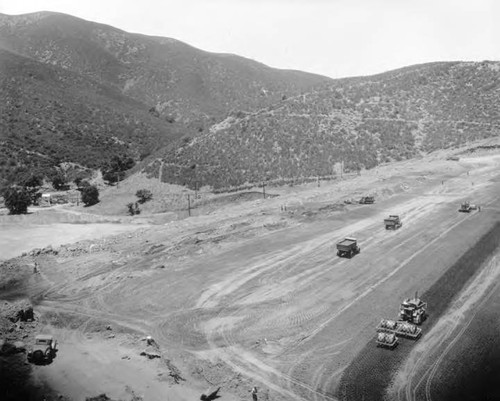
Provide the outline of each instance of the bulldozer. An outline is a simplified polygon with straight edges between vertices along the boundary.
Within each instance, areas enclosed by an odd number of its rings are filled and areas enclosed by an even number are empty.
[[[371,204],[375,203],[375,198],[372,196],[365,196],[361,198],[359,202],[361,204]]]
[[[416,292],[415,297],[411,299],[409,298],[405,299],[400,305],[399,320],[406,321],[414,324],[419,325],[424,321],[427,315],[426,313],[427,303],[422,301],[418,296],[418,292]]]
[[[467,200],[466,202],[463,202],[458,210],[459,212],[470,213],[472,209],[470,204]]]
[[[458,210],[460,212],[469,213],[474,210],[478,210],[479,206],[474,204],[472,204],[468,201],[464,201],[466,202],[463,202]]]

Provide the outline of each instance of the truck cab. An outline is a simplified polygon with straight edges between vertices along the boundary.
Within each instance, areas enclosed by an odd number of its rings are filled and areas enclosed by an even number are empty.
[[[57,342],[52,335],[46,334],[40,334],[35,337],[35,343],[33,347],[29,350],[27,355],[28,361],[37,364],[41,364],[50,363],[55,356],[57,349]]]

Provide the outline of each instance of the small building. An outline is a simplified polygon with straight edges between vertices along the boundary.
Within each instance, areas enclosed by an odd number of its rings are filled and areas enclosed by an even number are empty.
[[[39,206],[49,206],[52,204],[51,195],[50,193],[42,193],[40,198],[39,199]]]

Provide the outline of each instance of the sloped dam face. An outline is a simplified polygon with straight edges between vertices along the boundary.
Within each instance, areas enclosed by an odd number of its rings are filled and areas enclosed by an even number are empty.
[[[432,368],[421,367],[422,373],[416,377],[410,391],[396,393],[389,391],[398,372],[418,342],[402,340],[394,351],[375,347],[373,342],[368,343],[344,372],[338,388],[331,390],[331,394],[342,400],[431,400],[435,401],[468,400],[500,400],[500,282],[496,279],[489,286],[478,305],[469,312],[463,324],[457,328],[460,332],[451,345],[447,342],[440,351],[431,356],[436,358],[430,362]],[[496,258],[491,258],[500,253],[500,223],[496,223],[479,241],[462,255],[454,265],[420,297],[429,304],[429,316],[422,326],[424,338],[438,322],[463,289],[467,287],[488,263],[498,263]],[[428,374],[432,369],[432,378]]]

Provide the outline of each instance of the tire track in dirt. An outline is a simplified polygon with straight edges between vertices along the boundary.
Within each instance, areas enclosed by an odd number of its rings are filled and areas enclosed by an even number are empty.
[[[430,401],[430,390],[433,378],[438,370],[440,364],[446,355],[469,327],[479,309],[487,302],[496,291],[498,287],[494,280],[500,275],[500,268],[497,257],[495,255],[488,264],[478,275],[470,285],[462,292],[460,296],[452,305],[445,318],[438,322],[425,339],[412,351],[398,377],[394,386],[399,400],[417,400],[416,393],[425,380],[425,395]],[[428,367],[430,356],[438,353],[442,346],[446,348],[440,353],[438,358]],[[415,378],[420,378],[416,385],[412,385]],[[463,326],[457,333],[457,328],[461,325]],[[424,373],[417,377],[423,369]],[[472,309],[472,314],[468,313]]]
[[[361,398],[376,400],[383,398],[385,390],[393,374],[404,359],[410,352],[414,345],[406,341],[392,353],[382,352],[374,348],[372,344],[368,344],[348,368],[342,378],[337,394],[342,395],[345,400],[357,400]],[[425,332],[435,325],[441,315],[449,305],[454,296],[478,270],[484,263],[487,257],[497,249],[500,238],[500,223],[496,223],[486,234],[481,237],[477,244],[481,244],[480,252],[477,245],[472,247],[433,285],[422,296],[432,307],[432,312],[425,324]],[[378,372],[376,377],[370,377],[369,372]],[[383,371],[379,371],[382,365],[384,367]]]
[[[312,282],[308,282],[304,280],[299,281],[294,277],[291,278],[296,282],[294,292],[287,298],[287,303],[294,302],[299,295],[301,287],[307,288],[314,285],[314,279],[319,278],[325,273],[325,268],[331,269],[331,263],[310,268],[302,273],[298,273],[303,277],[309,275]],[[275,322],[276,327],[282,326],[290,328],[290,326],[301,326],[306,321],[313,320],[317,317],[327,312],[329,307],[326,305],[311,311],[301,310],[295,315],[286,319],[288,323]],[[308,243],[315,242],[315,246],[309,246],[303,253],[297,252],[289,256],[288,260],[293,261],[293,264],[301,264],[300,262],[309,260],[309,255],[318,251],[321,246],[325,249],[330,244],[333,236],[337,237],[338,233],[324,235],[322,241],[313,240]],[[224,324],[220,329],[218,335],[224,338],[229,346],[236,344],[235,335],[232,333],[221,334],[225,331],[234,331],[234,328],[229,329]],[[376,217],[363,222],[357,227],[371,227],[377,225],[382,226],[378,218],[386,215],[380,212]],[[432,205],[427,205],[421,208],[416,207],[407,212],[415,215],[424,213],[436,207]],[[396,247],[404,247],[407,242],[411,243],[415,237],[422,235],[417,232],[405,241]],[[453,220],[452,224],[458,224],[463,220],[459,217]],[[236,315],[240,316],[244,315],[248,318],[248,313],[246,316],[243,311],[239,311]],[[380,229],[375,230],[381,234],[385,233],[385,229]],[[280,308],[285,308],[289,305],[280,305]],[[312,275],[311,270],[317,270]],[[271,269],[276,270],[272,265]],[[308,265],[312,265],[309,261]],[[209,332],[206,336],[210,336]],[[300,285],[299,283],[305,283]]]

